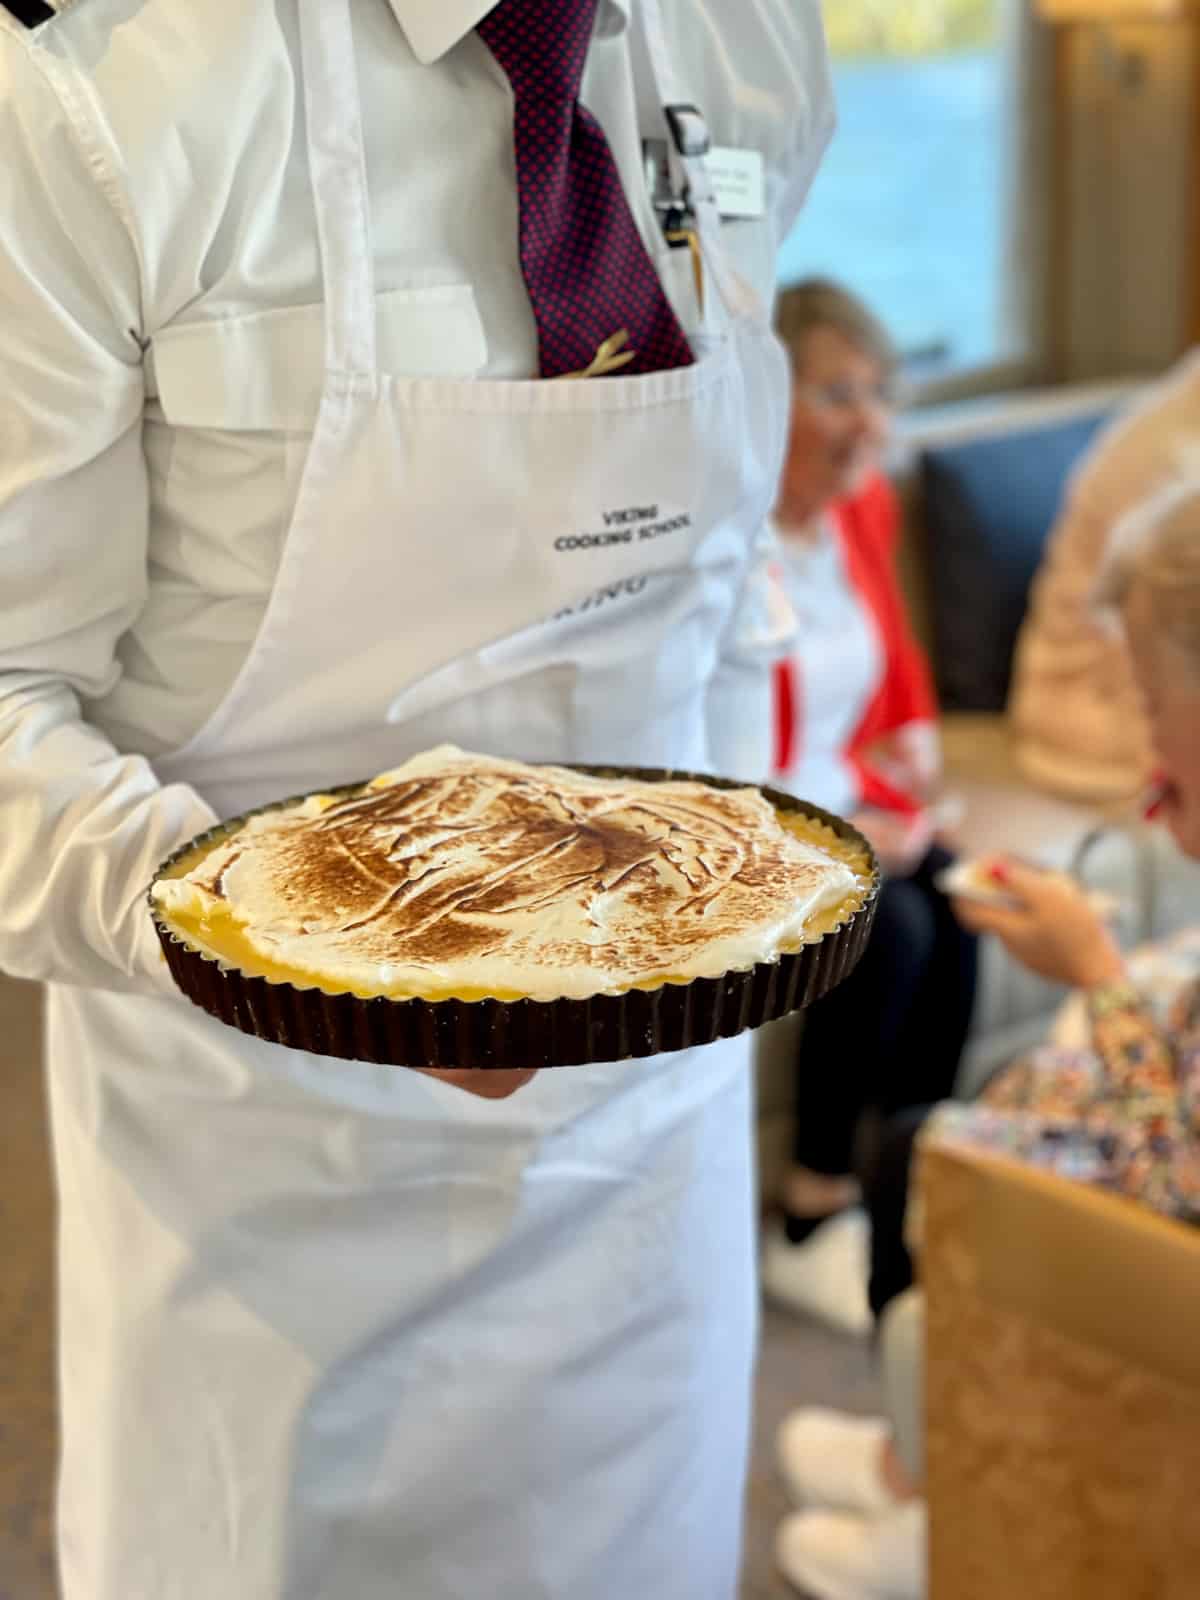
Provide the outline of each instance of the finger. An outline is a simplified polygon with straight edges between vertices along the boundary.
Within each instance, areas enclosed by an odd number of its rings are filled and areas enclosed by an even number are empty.
[[[1043,904],[1061,890],[1061,883],[1051,874],[1008,856],[997,865],[999,871],[996,875],[997,881],[1018,898],[1032,906]]]
[[[970,931],[978,933],[990,931],[989,915],[995,909],[970,898],[951,897],[951,907],[954,915],[961,925]]]
[[[955,915],[965,927],[974,932],[992,934],[1007,941],[1027,937],[1031,930],[1032,920],[1029,913],[1025,909],[1001,906],[965,898],[953,898],[952,905]]]
[[[1073,910],[1087,906],[1086,892],[1081,885],[1068,875],[1019,861],[1005,862],[1005,887],[1029,907],[1033,913],[1042,917],[1054,917],[1070,906]]]
[[[1011,855],[988,857],[981,865],[984,876],[1013,901],[1032,912],[1037,913],[1061,903],[1062,881],[1059,875]]]
[[[508,1098],[529,1083],[537,1074],[537,1069],[415,1069],[420,1073],[482,1098],[497,1100]]]

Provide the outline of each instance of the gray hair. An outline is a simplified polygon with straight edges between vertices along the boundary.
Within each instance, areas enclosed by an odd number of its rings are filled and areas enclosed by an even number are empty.
[[[1200,478],[1188,478],[1163,489],[1116,525],[1094,595],[1100,609],[1111,614],[1123,606],[1136,586],[1146,593],[1156,622],[1165,637],[1186,654],[1196,672],[1200,675]]]
[[[890,380],[899,365],[896,349],[884,324],[859,297],[832,280],[811,277],[784,289],[778,299],[775,322],[777,332],[795,363],[801,360],[807,336],[817,329],[828,328],[838,333],[857,349],[875,362]]]

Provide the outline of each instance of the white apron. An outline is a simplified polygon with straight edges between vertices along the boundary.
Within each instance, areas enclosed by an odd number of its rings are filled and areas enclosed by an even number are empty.
[[[64,1439],[59,1545],[65,1600],[728,1600],[736,1593],[755,1315],[747,1041],[650,1061],[545,1072],[507,1102],[485,1102],[413,1072],[307,1056],[240,1036],[180,1001],[59,989],[51,995],[49,1041],[61,1219],[61,1357]],[[695,367],[634,378],[557,382],[411,380],[376,367],[369,217],[348,0],[300,0],[309,146],[327,300],[327,371],[322,408],[271,603],[249,660],[221,708],[184,748],[155,763],[164,781],[188,780],[224,815],[275,797],[369,775],[443,739],[502,755],[705,767],[705,689],[777,479],[786,425],[786,368],[757,307],[713,251],[720,232],[706,200],[711,334]],[[681,100],[649,7],[644,38],[664,100]]]

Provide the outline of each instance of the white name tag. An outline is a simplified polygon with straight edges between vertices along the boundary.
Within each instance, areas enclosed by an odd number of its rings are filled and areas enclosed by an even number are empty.
[[[714,146],[705,158],[721,216],[729,218],[758,218],[765,215],[766,205],[764,160],[760,151]]]

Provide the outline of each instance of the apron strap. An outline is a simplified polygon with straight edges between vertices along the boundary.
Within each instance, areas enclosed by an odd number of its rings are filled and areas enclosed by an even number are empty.
[[[349,0],[299,0],[298,12],[305,105],[306,141],[318,235],[325,304],[325,360],[329,372],[376,375],[377,367],[374,270],[360,97]]]
[[[733,268],[723,238],[719,210],[704,154],[688,154],[677,134],[679,122],[671,113],[689,105],[688,95],[677,74],[667,42],[659,0],[639,0],[641,31],[667,133],[667,144],[673,179],[687,190],[688,201],[693,212],[704,260],[731,318],[766,323],[767,317],[759,295]]]

